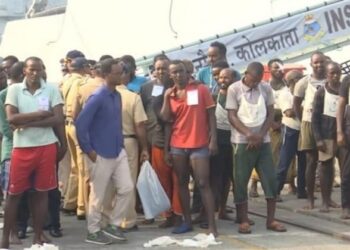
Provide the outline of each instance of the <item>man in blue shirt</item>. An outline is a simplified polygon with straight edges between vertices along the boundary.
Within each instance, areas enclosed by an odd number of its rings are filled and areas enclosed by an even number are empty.
[[[115,89],[125,72],[125,64],[118,59],[107,59],[101,62],[101,72],[104,78],[105,82],[87,101],[83,109],[77,118],[76,123],[77,136],[82,151],[86,154],[89,168],[90,182],[91,191],[89,199],[89,206],[87,218],[88,230],[87,242],[103,245],[112,243],[111,238],[120,241],[127,241],[117,223],[126,217],[134,188],[131,176],[126,153],[124,149],[122,129],[121,99],[120,95]],[[116,189],[116,198],[118,201],[113,208],[110,214],[107,214],[109,224],[101,230],[102,206],[106,192],[109,185]]]
[[[198,72],[196,76],[197,80],[202,82],[206,85],[208,86],[211,91],[211,93],[215,95],[219,90],[221,88],[219,88],[217,83],[213,76],[213,65],[217,62],[222,61],[227,62],[226,54],[227,50],[225,45],[224,44],[217,41],[211,43],[209,49],[208,47],[207,58],[208,66],[201,68]],[[234,69],[236,77],[233,82],[241,80],[240,79],[240,73]]]
[[[127,87],[129,90],[138,94],[140,93],[140,89],[142,85],[146,83],[148,80],[148,78],[141,76],[136,75],[136,62],[133,56],[129,55],[125,55],[121,57],[121,60],[125,63],[128,68],[130,76],[129,75],[130,79],[127,85]]]

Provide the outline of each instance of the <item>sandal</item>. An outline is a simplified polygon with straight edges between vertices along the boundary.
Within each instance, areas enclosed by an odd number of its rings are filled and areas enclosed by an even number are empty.
[[[255,222],[252,220],[248,218],[248,222],[250,226],[255,225]],[[241,224],[241,223],[237,218],[235,221],[236,224]]]
[[[239,228],[238,232],[242,234],[250,234],[251,232],[250,226],[248,222],[244,222],[239,225]]]
[[[267,229],[275,232],[285,232],[288,230],[283,226],[284,225],[276,221],[273,221],[271,224],[266,226]]]

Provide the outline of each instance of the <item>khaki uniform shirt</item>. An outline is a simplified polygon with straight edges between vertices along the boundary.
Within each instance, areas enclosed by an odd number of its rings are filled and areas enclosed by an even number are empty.
[[[81,85],[76,91],[78,92],[77,97],[73,103],[72,110],[73,114],[72,115],[73,119],[75,120],[81,111],[88,99],[96,90],[102,86],[104,82],[104,78],[88,78],[85,82],[85,84]]]
[[[65,81],[62,82],[62,88],[61,86],[63,101],[64,99],[64,112],[67,118],[72,118],[72,104],[76,97],[77,96],[76,89],[77,86],[73,86],[76,84],[80,84],[84,81],[85,77],[81,75],[76,73],[72,73],[69,77],[67,77]]]
[[[135,124],[142,122],[147,121],[147,116],[144,109],[141,99],[139,95],[127,89],[128,88],[124,85],[120,85],[116,87],[116,89],[120,94],[122,99],[122,120],[123,134],[127,136],[128,135],[135,135],[136,133],[135,128]]]

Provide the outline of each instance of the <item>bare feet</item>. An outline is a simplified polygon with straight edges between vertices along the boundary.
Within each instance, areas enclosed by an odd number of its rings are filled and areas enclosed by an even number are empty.
[[[22,243],[22,241],[18,238],[17,233],[11,233],[10,240],[10,244],[17,245],[21,245]]]
[[[274,221],[268,225],[266,225],[266,227],[269,231],[270,230],[277,232],[286,232],[287,230],[284,226],[284,225],[276,221]]]
[[[331,200],[329,204],[330,207],[333,208],[340,208],[341,206],[332,200]]]
[[[294,183],[291,183],[290,185],[289,183],[288,194],[294,194],[294,196],[297,192],[297,189]]]
[[[34,236],[33,240],[33,244],[37,244],[42,245],[45,243],[50,243],[52,242],[51,239],[50,239],[42,232],[39,238],[36,236]]]
[[[330,204],[324,203],[320,209],[319,211],[323,213],[329,213],[330,212],[329,205]]]
[[[254,198],[260,197],[259,196],[257,189],[257,181],[255,181],[253,180],[251,184],[251,186],[249,192],[249,197]]]
[[[342,211],[341,219],[347,220],[350,219],[350,208],[343,208],[343,213]]]
[[[239,223],[239,228],[238,232],[242,234],[250,234],[251,232],[250,226],[248,222],[244,222],[240,224]]]
[[[233,221],[235,219],[233,218],[226,213],[221,213],[219,214],[218,215],[218,219],[223,220],[229,221]]]
[[[302,208],[305,210],[311,210],[315,208],[314,203],[314,201],[312,200],[308,200],[308,204]]]

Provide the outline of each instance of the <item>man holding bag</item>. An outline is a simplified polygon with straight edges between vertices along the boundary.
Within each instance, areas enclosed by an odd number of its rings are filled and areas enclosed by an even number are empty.
[[[86,154],[90,160],[89,169],[91,191],[89,201],[89,206],[87,218],[88,226],[88,234],[86,242],[102,245],[106,245],[113,242],[109,237],[119,241],[127,241],[118,224],[122,219],[126,217],[130,203],[132,202],[134,187],[129,168],[127,155],[124,149],[121,116],[121,98],[119,93],[115,90],[116,86],[125,72],[125,66],[119,59],[108,59],[101,62],[101,72],[105,81],[102,87],[92,94],[77,118],[76,123],[77,135],[82,151]],[[116,189],[116,196],[118,201],[108,216],[109,222],[108,226],[101,230],[101,210],[107,187],[111,181]]]

